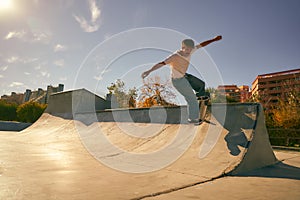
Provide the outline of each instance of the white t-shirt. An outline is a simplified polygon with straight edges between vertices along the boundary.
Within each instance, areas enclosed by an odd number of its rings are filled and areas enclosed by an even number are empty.
[[[170,65],[171,69],[171,76],[173,79],[182,78],[185,74],[187,70],[190,63],[191,55],[195,52],[196,48],[194,48],[188,56],[184,56],[181,49],[172,54],[164,60],[165,64],[166,64]]]

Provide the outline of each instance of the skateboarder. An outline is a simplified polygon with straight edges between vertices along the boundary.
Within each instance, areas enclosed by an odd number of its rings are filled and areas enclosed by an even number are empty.
[[[170,65],[171,69],[172,85],[177,89],[180,94],[182,94],[187,102],[188,106],[189,119],[188,120],[189,123],[201,123],[201,119],[199,119],[199,105],[197,99],[204,99],[209,97],[205,97],[205,83],[201,80],[194,76],[186,73],[190,62],[191,55],[199,48],[204,47],[213,42],[221,40],[223,36],[218,36],[212,39],[202,42],[195,46],[194,41],[190,39],[183,40],[181,45],[181,49],[172,54],[163,61],[156,64],[150,69],[142,73],[142,77],[143,79],[148,76],[151,72],[160,68],[165,65]]]

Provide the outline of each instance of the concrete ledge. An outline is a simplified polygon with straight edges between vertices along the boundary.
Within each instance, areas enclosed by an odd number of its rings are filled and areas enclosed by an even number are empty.
[[[25,129],[31,125],[31,123],[26,123],[16,122],[4,121],[0,121],[0,131],[21,131]]]
[[[177,107],[158,107],[144,108],[122,109],[107,109],[102,111],[90,112],[81,112],[72,115],[75,120],[80,120],[86,124],[90,124],[94,122],[124,122],[145,123],[178,124],[187,123],[187,106],[179,106]]]

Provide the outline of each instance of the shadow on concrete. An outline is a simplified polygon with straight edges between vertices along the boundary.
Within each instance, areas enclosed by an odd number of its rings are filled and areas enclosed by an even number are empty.
[[[239,147],[247,148],[248,147],[248,143],[250,142],[247,138],[243,132],[230,132],[225,136],[225,140],[227,144],[227,148],[230,150],[230,154],[234,156],[238,156],[241,152],[240,148]]]
[[[223,126],[229,133],[225,136],[225,140],[227,144],[227,148],[230,150],[230,154],[234,156],[238,156],[241,152],[239,146],[244,148],[248,148],[250,141],[250,136],[257,123],[257,104],[214,104],[214,110],[213,115],[219,123],[223,125]],[[226,108],[226,113],[225,111]]]
[[[276,178],[284,178],[291,179],[300,180],[300,168],[286,164],[282,162],[278,162],[277,164],[258,169],[241,174],[236,175],[234,176],[249,177],[257,177]]]

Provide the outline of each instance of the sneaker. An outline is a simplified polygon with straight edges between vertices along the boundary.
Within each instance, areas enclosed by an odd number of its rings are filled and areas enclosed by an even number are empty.
[[[196,98],[198,99],[196,100],[207,101],[209,100],[209,97],[207,96],[201,96]]]
[[[198,124],[202,123],[202,120],[200,119],[188,119],[188,123]]]

